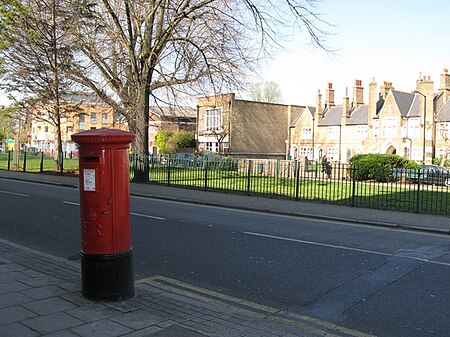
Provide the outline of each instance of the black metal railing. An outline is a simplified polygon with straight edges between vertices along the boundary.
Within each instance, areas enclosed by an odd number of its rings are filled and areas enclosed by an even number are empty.
[[[302,162],[298,161],[244,159],[238,160],[217,156],[206,157],[179,158],[175,155],[162,155],[146,157],[130,154],[130,179],[141,183],[142,169],[148,177],[147,182],[176,187],[191,188],[209,191],[223,191],[250,195],[313,201],[347,206],[415,212],[450,216],[450,176],[448,171],[441,171],[418,169],[390,169],[374,177],[368,176],[363,169],[348,164],[332,163],[330,173],[322,164],[315,161]],[[62,173],[78,171],[78,161],[67,154],[57,160],[40,153],[32,155],[24,153],[16,157],[11,151],[0,155],[0,169],[17,170],[33,172],[58,171]]]

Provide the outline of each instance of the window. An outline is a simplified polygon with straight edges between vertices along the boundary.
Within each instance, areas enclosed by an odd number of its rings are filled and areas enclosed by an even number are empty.
[[[408,124],[407,137],[410,138],[415,138],[419,137],[419,132],[420,122],[419,118],[411,118],[408,120]]]
[[[411,156],[411,160],[416,160],[416,161],[424,159],[423,158],[423,153],[422,149],[414,148],[412,150]]]
[[[218,143],[216,142],[207,142],[206,145],[206,151],[214,152],[218,152]]]
[[[46,133],[49,131],[49,127],[47,126],[46,127],[45,125],[44,130]]]
[[[79,128],[80,130],[84,130],[86,126],[85,125],[85,115],[80,115],[79,118]]]
[[[90,123],[92,124],[96,124],[97,122],[97,116],[96,112],[91,112],[90,117]]]
[[[310,127],[304,127],[303,126],[301,135],[302,139],[312,139],[312,128]]]
[[[73,127],[71,126],[67,126],[66,129],[66,134],[69,135],[73,134]]]
[[[338,148],[336,147],[328,147],[327,150],[327,156],[329,161],[331,160],[336,161],[340,158],[338,158],[339,153],[338,152]]]
[[[367,136],[368,130],[367,126],[363,125],[365,126],[358,126],[357,132],[359,140],[360,139],[365,139]]]
[[[222,109],[207,109],[206,112],[205,125],[205,129],[208,131],[220,131],[222,125],[221,110]]]
[[[299,152],[299,157],[307,157],[311,159],[313,156],[313,151],[312,147],[300,147]]]
[[[102,113],[102,124],[108,124],[108,113]]]
[[[398,122],[396,118],[387,118],[382,120],[382,136],[386,138],[393,138],[397,137],[398,127]]]
[[[450,123],[443,123],[438,126],[437,127],[438,132],[439,134],[439,138],[442,139],[447,140],[449,137],[450,136],[449,131],[449,127]]]
[[[378,119],[373,121],[373,134],[374,138],[377,138],[379,135],[379,121]]]
[[[335,126],[336,127],[329,127],[328,130],[328,138],[332,140],[340,139],[339,138],[339,127]]]

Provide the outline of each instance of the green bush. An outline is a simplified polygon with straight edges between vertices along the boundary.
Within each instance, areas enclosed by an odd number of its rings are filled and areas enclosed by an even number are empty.
[[[434,157],[433,164],[435,165],[439,165],[441,164],[442,156],[441,157],[435,158]],[[450,167],[450,159],[446,159],[445,164],[444,162],[444,167]]]
[[[358,154],[350,159],[350,165],[351,175],[358,180],[374,180],[380,182],[385,182],[392,179],[392,168],[408,168],[415,169],[420,168],[420,165],[415,162],[399,156],[391,154]]]

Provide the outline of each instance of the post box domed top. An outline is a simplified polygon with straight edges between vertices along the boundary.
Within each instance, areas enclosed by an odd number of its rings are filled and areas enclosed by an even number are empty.
[[[71,135],[72,140],[78,144],[128,144],[135,140],[136,136],[132,133],[120,130],[112,129],[94,129],[90,130],[84,131]]]

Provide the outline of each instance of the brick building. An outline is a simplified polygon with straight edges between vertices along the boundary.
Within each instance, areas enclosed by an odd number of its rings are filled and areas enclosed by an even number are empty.
[[[322,103],[322,93],[318,92],[315,106],[304,106],[262,103],[236,99],[234,94],[226,94],[197,98],[198,125],[197,130],[199,151],[219,152],[229,154],[234,157],[265,158],[317,159],[324,155],[336,162],[348,162],[351,157],[360,153],[392,153],[420,162],[431,163],[433,158],[446,156],[450,147],[449,136],[450,114],[450,75],[445,68],[440,77],[440,85],[436,93],[434,83],[429,76],[418,79],[414,90],[407,92],[395,90],[391,82],[384,82],[379,88],[374,78],[369,85],[368,102],[364,102],[364,88],[361,80],[356,80],[353,89],[353,96],[351,101],[347,91],[340,104],[336,104],[333,84],[329,83],[325,93],[325,99]]]
[[[306,107],[279,104],[265,103],[236,99],[233,93],[197,98],[198,117],[197,132],[198,152],[218,152],[231,155],[235,157],[258,158],[270,158],[285,159],[289,147],[290,131],[289,124],[293,117]]]

